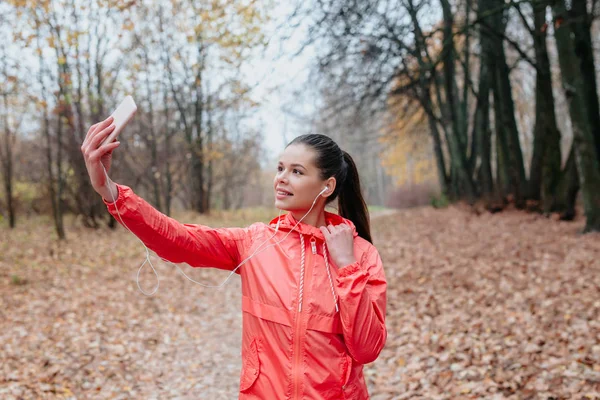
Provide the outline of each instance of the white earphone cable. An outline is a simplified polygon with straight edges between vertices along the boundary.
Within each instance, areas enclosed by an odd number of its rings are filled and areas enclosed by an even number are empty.
[[[149,296],[155,294],[159,287],[160,283],[160,278],[150,259],[150,255],[149,250],[145,243],[130,230],[124,222],[116,204],[116,199],[111,191],[111,196],[121,223],[121,224],[141,242],[146,251],[146,258],[138,269],[136,280],[137,286],[142,293]],[[178,265],[157,255],[162,260],[175,266],[184,277],[190,281],[199,285],[210,288],[221,288],[241,266],[257,254],[271,247],[280,243],[288,237],[289,235],[312,210],[319,196],[329,188],[325,187],[316,197],[307,213],[306,213],[282,239],[261,249],[262,246],[276,235],[278,231],[281,214],[281,209],[279,212],[278,220],[275,231],[272,236],[261,243],[253,253],[232,270],[227,278],[220,285],[208,285],[195,280],[186,275]],[[139,276],[141,271],[146,263],[150,263],[149,264],[157,278],[157,284],[152,292],[148,293],[142,289],[139,283]],[[108,175],[106,169],[103,167],[107,182],[112,182]]]

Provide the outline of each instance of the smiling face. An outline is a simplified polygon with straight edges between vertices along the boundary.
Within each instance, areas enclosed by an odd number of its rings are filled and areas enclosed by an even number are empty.
[[[274,181],[275,201],[275,208],[292,212],[309,210],[317,196],[327,184],[330,190],[322,194],[322,196],[332,193],[335,183],[335,178],[330,178],[326,180],[322,180],[320,176],[320,171],[314,163],[316,153],[308,146],[301,144],[292,144],[287,147],[280,156]],[[316,208],[320,203],[319,199],[315,205]],[[324,201],[325,197],[320,197]]]

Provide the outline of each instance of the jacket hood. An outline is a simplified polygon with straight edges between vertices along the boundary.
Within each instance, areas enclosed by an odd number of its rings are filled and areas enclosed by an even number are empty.
[[[336,214],[325,211],[325,219],[327,225],[339,225],[344,223],[348,225],[352,228],[353,236],[354,237],[358,236],[354,223],[350,220]],[[291,213],[288,213],[272,219],[269,225],[276,226],[278,219],[280,222],[280,230],[291,230],[298,222]],[[300,222],[294,230],[305,235],[311,235],[324,241],[325,239],[320,228],[301,222]]]

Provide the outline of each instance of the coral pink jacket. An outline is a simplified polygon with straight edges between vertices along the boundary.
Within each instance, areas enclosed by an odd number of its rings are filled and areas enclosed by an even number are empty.
[[[357,235],[354,223],[338,215],[326,212],[327,224],[349,224],[354,232],[354,251],[357,262],[338,269],[329,262],[325,240],[319,228],[301,223],[290,233],[297,221],[289,214],[273,219],[270,224],[256,223],[244,228],[211,228],[203,225],[183,224],[159,212],[125,185],[118,185],[119,193],[115,203],[105,202],[110,213],[120,222],[116,207],[128,228],[159,256],[174,263],[186,263],[193,267],[211,267],[232,270],[274,234],[278,220],[280,225],[277,234],[260,247],[264,248],[290,235],[280,243],[260,251],[236,271],[241,276],[243,323],[242,348],[242,367],[239,399],[350,399],[363,400],[369,398],[362,366],[375,360],[385,345],[387,334],[385,323],[386,307],[386,281],[380,255],[374,246]]]

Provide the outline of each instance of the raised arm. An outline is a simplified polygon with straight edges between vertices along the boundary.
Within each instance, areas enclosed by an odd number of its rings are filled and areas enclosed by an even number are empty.
[[[185,262],[194,267],[211,267],[232,270],[240,263],[251,240],[252,227],[246,228],[222,228],[214,229],[203,225],[183,224],[161,213],[136,194],[128,186],[115,184],[107,175],[110,170],[113,151],[119,146],[119,142],[102,143],[114,129],[113,117],[109,118],[91,126],[82,144],[81,149],[93,189],[101,195],[111,214],[139,238],[149,248],[156,252],[160,257],[175,263]]]
[[[242,261],[246,250],[250,245],[252,233],[252,227],[244,228],[212,228],[207,226],[194,224],[183,224],[161,213],[139,196],[134,193],[132,189],[125,185],[115,184],[118,192],[115,202],[107,201],[103,196],[103,201],[107,206],[108,210],[119,223],[124,224],[133,233],[150,249],[154,251],[161,257],[175,263],[185,262],[193,267],[212,267],[221,269],[232,270]]]

